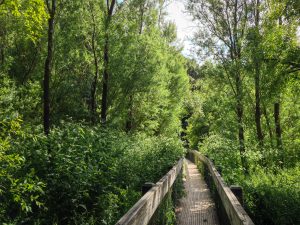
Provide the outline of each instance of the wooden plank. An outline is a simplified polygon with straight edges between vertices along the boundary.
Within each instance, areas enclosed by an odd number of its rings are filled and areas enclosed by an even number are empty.
[[[225,183],[223,179],[211,161],[211,160],[204,156],[200,153],[196,151],[190,151],[194,156],[195,157],[202,162],[207,166],[211,174],[218,193],[230,221],[231,225],[254,225],[253,221],[251,219],[245,211],[244,209],[230,189]]]
[[[182,158],[166,175],[157,182],[155,186],[148,191],[125,215],[115,224],[118,225],[144,225],[148,224],[151,218],[162,201],[173,185],[176,179],[182,168],[183,160]]]
[[[181,225],[220,225],[218,218],[215,204],[210,193],[209,187],[207,185],[204,179],[203,175],[200,174],[198,169],[196,165],[189,160],[185,160],[185,174],[184,184],[186,192],[186,196],[181,199],[179,205],[176,209],[177,219],[176,224]]]

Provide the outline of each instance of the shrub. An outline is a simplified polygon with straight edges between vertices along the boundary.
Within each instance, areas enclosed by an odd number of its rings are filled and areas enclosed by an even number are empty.
[[[213,161],[216,166],[218,170],[222,172],[222,175],[226,182],[230,183],[234,183],[242,177],[243,177],[243,171],[241,166],[239,150],[236,141],[231,140],[223,137],[217,134],[213,134],[204,139],[203,143],[199,145],[199,148],[202,153],[209,156],[209,158]]]
[[[266,172],[262,170],[258,170],[242,184],[245,191],[246,203],[248,209],[256,223],[256,224],[279,225],[287,225],[300,224],[300,218],[299,220],[300,210],[299,206],[300,204],[300,184],[299,180],[300,174],[300,168],[299,165],[293,169],[283,170],[282,172],[275,174]]]
[[[162,137],[149,137],[143,134],[129,135],[123,132],[99,127],[90,127],[80,124],[73,125],[66,123],[60,127],[54,128],[48,138],[42,134],[33,134],[20,137],[14,142],[10,148],[12,152],[18,152],[26,162],[19,167],[20,174],[32,171],[41,183],[44,193],[39,201],[43,208],[35,207],[24,216],[17,213],[6,213],[11,221],[30,221],[37,221],[41,224],[113,224],[139,199],[141,186],[145,181],[157,182],[176,162],[184,153],[181,142],[173,139]],[[5,214],[6,206],[2,205],[1,209]]]
[[[0,222],[3,223],[9,221],[11,217],[18,218],[25,217],[32,211],[34,207],[41,208],[43,204],[41,199],[44,194],[45,183],[40,180],[36,174],[35,168],[25,169],[26,159],[23,155],[11,148],[11,146],[15,144],[14,140],[23,135],[20,128],[21,120],[17,118],[11,118],[3,119],[0,123]]]
[[[250,165],[250,173],[247,177],[243,174],[240,164],[240,157],[238,147],[234,141],[225,138],[218,135],[209,135],[199,147],[200,151],[214,161],[216,167],[222,171],[222,177],[224,178],[228,185],[234,184],[238,184],[242,186],[244,190],[245,200],[245,207],[251,217],[257,225],[289,225],[300,224],[299,216],[300,212],[300,184],[299,180],[300,174],[300,164],[292,168],[281,170],[278,165],[270,167],[267,169],[259,165],[259,163],[262,157],[258,150],[253,148],[246,153],[248,161]],[[267,149],[271,152],[274,152],[273,149]]]

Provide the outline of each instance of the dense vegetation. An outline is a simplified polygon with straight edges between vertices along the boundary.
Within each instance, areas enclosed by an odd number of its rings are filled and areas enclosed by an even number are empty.
[[[206,61],[200,66],[193,62],[189,63],[189,73],[192,78],[192,97],[190,101],[190,114],[187,138],[192,148],[196,148],[208,155],[214,160],[228,184],[239,184],[243,186],[245,193],[246,208],[256,224],[268,224],[272,225],[299,224],[300,186],[299,180],[300,172],[299,158],[300,154],[300,72],[300,40],[296,33],[299,28],[300,14],[300,8],[299,1],[285,0],[281,1],[273,0],[268,1],[260,0],[253,1],[219,0],[201,0],[197,1],[189,0],[188,10],[199,24],[200,28],[194,39],[200,57]]]
[[[199,30],[194,39],[197,61],[183,57],[176,36],[176,25],[166,20],[166,0],[0,0],[0,224],[114,224],[141,196],[140,189],[144,182],[155,182],[167,172],[185,152],[180,137],[185,135],[186,144],[207,154],[214,160],[228,184],[241,184],[245,192],[246,209],[257,224],[266,225],[299,224],[300,186],[300,149],[300,45],[296,33],[299,28],[300,10],[298,1],[290,0],[187,0],[187,10],[194,18]],[[173,204],[168,196],[163,206],[167,211],[157,212],[162,218],[161,224],[174,224]]]
[[[134,0],[130,1],[74,0],[70,1],[58,0],[6,0],[0,2],[0,205],[0,224],[113,224],[140,198],[142,185],[146,182],[156,182],[185,154],[179,136],[183,111],[182,105],[189,86],[184,57],[180,53],[180,49],[173,44],[176,38],[175,25],[164,20],[165,13],[163,1]],[[170,224],[174,219],[173,207],[168,197],[163,217],[163,221]]]
[[[1,223],[7,222],[19,224],[35,222],[41,224],[114,224],[141,196],[141,186],[146,182],[159,180],[174,164],[183,154],[181,143],[175,140],[162,137],[148,137],[142,134],[129,136],[124,133],[97,127],[92,128],[84,125],[61,124],[61,126],[53,129],[48,137],[41,134],[27,134],[10,130],[5,134],[14,137],[14,141],[9,140],[11,146],[4,151],[5,155],[1,162],[1,167],[5,169],[1,175]]]

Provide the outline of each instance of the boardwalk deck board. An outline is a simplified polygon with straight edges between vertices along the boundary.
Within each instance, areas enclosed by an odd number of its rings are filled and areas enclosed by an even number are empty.
[[[186,196],[180,200],[179,206],[176,210],[177,218],[177,224],[182,225],[219,225],[217,214],[214,202],[212,198],[208,187],[204,180],[203,176],[199,172],[196,165],[189,160],[185,160],[185,168],[186,178],[184,183],[186,191]]]

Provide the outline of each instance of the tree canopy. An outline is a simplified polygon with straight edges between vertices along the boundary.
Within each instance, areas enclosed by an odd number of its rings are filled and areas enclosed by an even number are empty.
[[[167,19],[169,0],[0,0],[0,224],[93,224],[112,225],[141,197],[140,188],[146,182],[157,182],[185,153],[186,149],[197,149],[211,158],[220,169],[227,184],[241,184],[245,193],[245,208],[257,225],[284,225],[299,224],[300,128],[300,42],[299,38],[300,6],[297,0],[187,0],[186,10],[194,19],[197,29],[192,41],[197,58],[193,59],[184,56],[177,37],[176,24]],[[161,224],[174,224],[176,219],[173,205],[169,195],[161,215]]]

